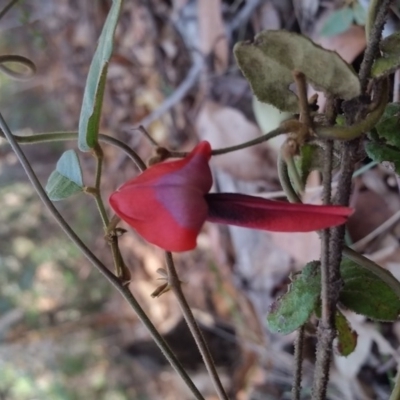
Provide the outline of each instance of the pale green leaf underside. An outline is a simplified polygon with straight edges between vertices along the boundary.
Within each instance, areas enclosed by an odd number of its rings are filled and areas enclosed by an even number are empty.
[[[108,63],[111,57],[113,46],[113,39],[123,1],[124,0],[114,0],[102,30],[96,50],[90,66],[84,93],[83,100],[79,122],[79,137],[78,144],[81,151],[88,151],[96,145],[97,141],[102,104],[106,79]]]
[[[83,183],[82,174],[78,158],[76,152],[73,150],[69,150],[64,152],[57,163],[55,171],[52,172],[48,180],[46,187],[46,191],[52,201],[58,201],[70,197],[70,196],[83,190]]]
[[[57,201],[65,199],[79,192],[82,192],[82,187],[77,185],[73,182],[56,171],[53,171],[50,176],[47,183],[46,187],[46,191],[51,201]]]
[[[333,11],[330,15],[326,20],[320,32],[321,36],[325,36],[328,37],[337,35],[344,32],[348,30],[352,24],[354,16],[353,10],[349,7],[345,7],[338,10]]]

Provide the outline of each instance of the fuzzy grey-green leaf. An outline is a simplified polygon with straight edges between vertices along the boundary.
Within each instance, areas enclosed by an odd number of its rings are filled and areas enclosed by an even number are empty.
[[[386,76],[392,73],[400,67],[400,32],[396,32],[382,40],[380,43],[380,50],[382,51],[383,55],[375,60],[371,70],[372,77],[381,77]]]
[[[108,63],[111,57],[113,46],[113,39],[120,11],[124,0],[114,0],[102,30],[97,47],[90,66],[84,93],[79,123],[79,135],[78,144],[81,151],[88,151],[94,147],[97,142],[101,112],[107,73]]]
[[[58,161],[55,169],[51,174],[46,185],[46,191],[52,201],[56,201],[65,199],[83,190],[83,183],[82,174],[78,157],[74,150],[69,150],[64,152]]]
[[[379,46],[381,51],[385,54],[390,55],[400,55],[400,32],[396,32],[388,36],[381,41]]]
[[[301,71],[314,88],[325,91],[340,98],[349,99],[360,94],[360,83],[357,76],[349,65],[336,53],[322,48],[304,36],[281,30],[283,31],[265,31],[258,34],[253,42],[240,42],[235,45],[234,52],[237,62],[243,74],[249,82],[254,93],[259,101],[271,104],[283,111],[298,112],[298,100],[296,95],[289,89],[289,85],[294,82],[293,71]]]
[[[359,25],[363,26],[366,24],[366,20],[367,16],[365,8],[358,2],[353,5],[353,11],[355,22]]]
[[[284,334],[289,334],[297,329],[307,321],[317,305],[320,295],[320,263],[316,261],[307,264],[299,274],[295,275],[287,293],[276,300],[271,306],[267,318],[268,327],[272,332]]]

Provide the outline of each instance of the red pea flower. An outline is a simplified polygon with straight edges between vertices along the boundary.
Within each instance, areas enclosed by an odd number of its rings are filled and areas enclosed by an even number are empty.
[[[180,160],[160,163],[150,167],[137,177],[128,181],[110,196],[109,202],[116,214],[149,242],[169,251],[179,252],[190,250],[196,247],[196,240],[202,226],[206,220],[214,222],[270,231],[289,232],[305,232],[318,230],[343,224],[353,212],[351,208],[339,206],[326,206],[280,202],[237,193],[208,193],[212,185],[212,178],[209,162],[211,155],[211,145],[204,141],[197,145],[187,157]]]

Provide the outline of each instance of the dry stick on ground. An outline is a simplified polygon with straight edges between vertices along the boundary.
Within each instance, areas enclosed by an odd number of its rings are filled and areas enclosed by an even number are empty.
[[[344,242],[345,226],[332,228],[329,243],[328,293],[322,295],[327,297],[322,301],[326,304],[323,313],[318,332],[318,342],[317,349],[316,366],[312,391],[312,400],[322,400],[326,399],[326,392],[329,379],[329,372],[332,353],[332,344],[336,333],[335,328],[334,319],[336,306],[341,285],[340,272],[340,264]],[[378,47],[384,25],[391,0],[373,0],[370,9],[369,14],[375,16],[370,34],[368,40],[368,44],[359,74],[363,92],[365,92],[370,74],[372,63],[378,51]],[[351,183],[360,143],[360,138],[349,142],[344,143],[342,147],[342,161],[338,187],[337,199],[337,203],[341,205],[348,205],[351,192]],[[346,116],[350,120],[354,120],[354,116]]]

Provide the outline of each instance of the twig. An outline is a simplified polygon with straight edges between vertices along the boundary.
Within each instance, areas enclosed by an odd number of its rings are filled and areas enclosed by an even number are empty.
[[[396,213],[389,218],[383,223],[378,227],[367,235],[352,245],[352,248],[357,251],[359,251],[364,248],[364,246],[384,232],[400,220],[400,211],[397,211]]]
[[[316,360],[316,366],[312,391],[312,400],[326,400],[326,392],[328,383],[333,341],[336,333],[335,328],[334,313],[341,287],[340,270],[345,231],[345,226],[339,226],[331,229],[331,238],[329,242],[327,237],[323,236],[323,247],[322,260],[326,257],[325,250],[329,249],[327,264],[328,270],[328,276],[323,278],[322,299],[324,303],[322,309],[322,316],[318,332],[318,342]],[[370,20],[373,18],[373,25],[369,39],[367,48],[360,71],[360,77],[362,92],[366,91],[369,76],[373,61],[378,51],[378,46],[389,5],[391,0],[373,0],[369,12]],[[352,177],[354,171],[356,156],[360,141],[356,139],[342,145],[342,158],[341,171],[338,184],[337,203],[341,205],[348,205],[350,200]],[[353,123],[355,114],[348,119]],[[327,290],[323,291],[325,284]],[[370,16],[376,14],[376,18]]]
[[[16,155],[38,195],[48,210],[64,232],[74,243],[81,251],[84,255],[93,265],[110,283],[123,297],[127,301],[139,318],[149,331],[151,336],[172,366],[176,372],[180,375],[192,392],[196,399],[205,400],[177,359],[175,355],[163,338],[158,332],[128,288],[124,286],[118,278],[108,270],[106,266],[96,257],[71,228],[53,204],[48,197],[25,155],[18,144],[0,112],[0,126],[3,131],[5,136]]]
[[[0,20],[4,17],[7,12],[20,0],[11,0],[0,12]]]
[[[249,141],[236,145],[228,147],[217,149],[212,150],[211,154],[214,156],[219,155],[225,154],[246,148],[262,143],[287,132],[287,129],[283,127],[279,127],[259,137]],[[190,153],[186,152],[172,151],[168,151],[168,156],[178,158],[185,157]]]
[[[295,367],[294,376],[292,388],[292,400],[300,400],[301,396],[302,368],[303,361],[304,339],[304,334],[305,328],[303,326],[298,329],[297,337],[294,345],[294,349]]]
[[[365,93],[370,75],[372,65],[376,57],[379,53],[379,44],[389,8],[393,0],[371,0],[368,12],[368,22],[366,27],[366,31],[368,43],[365,51],[363,60],[361,64],[359,74],[361,85],[361,89],[362,93]]]
[[[310,128],[312,127],[312,120],[310,115],[309,108],[307,93],[307,85],[306,81],[305,76],[302,72],[296,70],[292,73],[296,84],[299,101],[300,112],[299,121],[302,122]]]
[[[243,8],[237,14],[233,20],[228,24],[227,31],[228,35],[231,37],[234,30],[235,30],[248,21],[254,12],[256,8],[260,5],[261,1],[262,0],[247,0]]]
[[[313,399],[325,399],[327,387],[329,380],[330,365],[332,352],[332,342],[335,336],[335,324],[334,320],[336,304],[337,300],[336,293],[333,293],[333,287],[335,283],[332,279],[333,275],[331,270],[330,259],[331,250],[330,245],[330,230],[329,228],[322,231],[321,250],[321,318],[318,327],[318,341],[316,355],[316,365],[312,393]],[[323,171],[323,190],[322,194],[323,204],[329,204],[331,200],[332,169],[333,151],[333,142],[329,140],[326,144]]]
[[[74,131],[69,132],[63,131],[58,132],[43,133],[27,136],[23,136],[13,135],[16,141],[21,144],[35,144],[39,143],[52,142],[74,140],[78,139],[78,132]],[[142,160],[137,154],[137,153],[124,143],[117,139],[113,137],[100,133],[98,137],[99,141],[109,144],[118,148],[124,152],[136,165],[140,171],[146,170],[146,164]],[[0,128],[0,138],[5,136]]]
[[[173,94],[163,101],[157,109],[156,109],[134,126],[130,125],[124,126],[124,130],[131,131],[138,128],[138,126],[142,126],[147,129],[151,124],[160,118],[183,99],[189,91],[197,82],[200,76],[200,74],[205,64],[203,57],[197,57],[195,63],[191,67],[188,73],[185,78],[178,86],[174,91]]]
[[[171,253],[166,251],[166,260],[168,275],[168,282],[169,286],[176,296],[185,320],[194,339],[197,345],[204,362],[218,395],[221,400],[229,400],[227,395],[222,385],[215,367],[215,365],[205,340],[183,293],[181,286],[181,282],[178,276]]]

